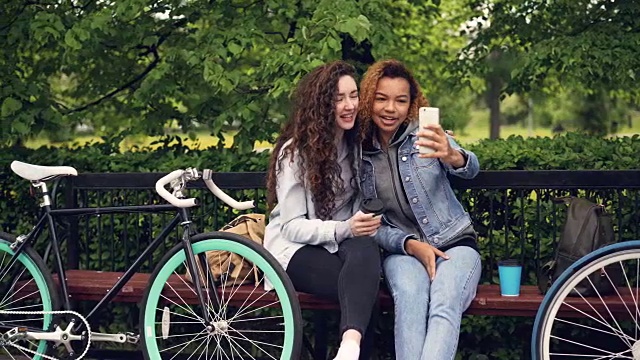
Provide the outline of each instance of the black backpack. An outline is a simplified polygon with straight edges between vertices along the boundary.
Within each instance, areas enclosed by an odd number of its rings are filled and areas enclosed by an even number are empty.
[[[585,199],[574,197],[564,197],[553,200],[569,204],[563,229],[556,250],[554,259],[543,266],[538,277],[538,284],[540,291],[544,294],[552,283],[570,266],[582,257],[602,247],[615,242],[613,228],[612,218],[605,210],[604,206],[593,203]],[[573,296],[591,296],[596,294],[595,287],[600,295],[612,294],[614,288],[611,283],[618,284],[622,274],[619,266],[606,266],[607,277],[603,271],[597,272],[589,276],[593,286],[585,279],[569,294]]]

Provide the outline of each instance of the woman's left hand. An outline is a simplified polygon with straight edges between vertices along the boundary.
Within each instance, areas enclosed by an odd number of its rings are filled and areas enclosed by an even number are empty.
[[[439,124],[430,124],[422,128],[417,132],[418,140],[413,144],[416,146],[425,146],[436,150],[432,153],[426,154],[419,154],[418,156],[422,158],[439,158],[443,162],[451,165],[457,168],[465,165],[465,159],[461,152],[451,147],[446,133]]]

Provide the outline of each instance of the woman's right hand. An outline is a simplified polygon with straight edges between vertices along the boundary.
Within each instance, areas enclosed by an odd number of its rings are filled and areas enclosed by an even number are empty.
[[[349,220],[349,222],[352,234],[354,237],[361,236],[371,236],[375,234],[381,223],[381,216],[375,216],[374,214],[368,213],[366,214],[361,211],[357,211]]]
[[[405,249],[409,255],[412,255],[420,261],[426,269],[430,279],[433,281],[436,274],[436,257],[439,256],[446,260],[450,258],[445,253],[429,244],[415,239],[410,239],[405,242]]]

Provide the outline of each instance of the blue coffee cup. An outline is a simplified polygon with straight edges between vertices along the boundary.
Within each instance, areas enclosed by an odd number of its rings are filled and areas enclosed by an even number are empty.
[[[499,261],[498,266],[500,285],[501,296],[519,296],[520,290],[522,268],[518,261],[514,259],[505,260]]]

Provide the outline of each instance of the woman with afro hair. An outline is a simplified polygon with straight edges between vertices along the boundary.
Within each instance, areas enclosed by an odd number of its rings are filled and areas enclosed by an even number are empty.
[[[480,257],[476,245],[476,235],[467,212],[456,198],[448,179],[448,175],[472,179],[479,171],[478,159],[473,153],[463,149],[438,125],[418,126],[418,109],[429,105],[412,73],[398,60],[386,60],[375,63],[368,69],[361,82],[361,99],[359,116],[362,122],[361,188],[364,198],[379,198],[385,205],[385,211],[376,240],[387,254],[383,262],[384,276],[394,300],[396,358],[400,360],[449,360],[455,358],[462,314],[475,296],[481,269]],[[435,150],[430,154],[420,154],[420,145]]]
[[[343,61],[336,61],[318,67],[301,79],[294,92],[292,110],[289,120],[284,126],[272,153],[267,176],[267,196],[271,212],[265,234],[264,245],[281,263],[298,291],[314,294],[339,302],[341,311],[340,330],[341,342],[335,359],[346,360],[367,359],[369,355],[367,345],[360,351],[361,340],[368,327],[375,307],[381,274],[381,265],[379,248],[372,237],[380,225],[380,217],[358,211],[360,199],[356,174],[356,152],[360,144],[357,117],[359,98],[354,67]]]

